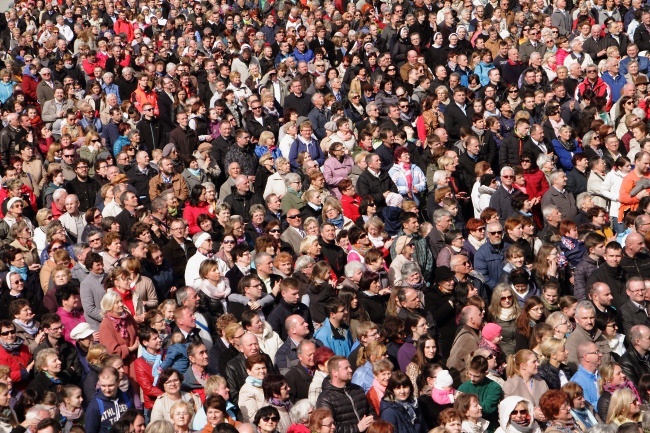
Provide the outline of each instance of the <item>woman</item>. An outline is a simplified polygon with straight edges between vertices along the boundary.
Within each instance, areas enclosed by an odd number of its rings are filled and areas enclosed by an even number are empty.
[[[566,172],[572,171],[573,167],[572,157],[575,154],[583,152],[576,140],[572,139],[573,130],[568,124],[560,127],[558,135],[558,138],[553,140],[552,144],[555,152],[558,157],[558,166]]]
[[[400,348],[397,354],[398,364],[401,370],[405,372],[407,367],[411,361],[417,350],[415,346],[420,337],[427,334],[428,326],[425,318],[416,314],[407,314],[405,321],[405,326],[406,338],[403,345]]]
[[[440,267],[442,266],[449,267],[451,258],[452,256],[460,254],[465,255],[465,252],[462,248],[465,241],[460,230],[455,230],[453,229],[443,234],[445,245],[439,253],[436,260],[436,267]]]
[[[593,226],[595,232],[605,237],[608,242],[615,240],[615,234],[611,227],[609,227],[609,223],[607,219],[607,210],[599,206],[594,206],[588,210],[587,214],[589,221]],[[573,265],[573,261],[571,264]]]
[[[349,326],[353,340],[357,341],[357,331],[359,324],[370,320],[369,316],[362,305],[360,304],[358,290],[347,287],[340,287],[338,296],[344,303],[348,312],[344,318],[344,322]]]
[[[499,404],[499,427],[495,433],[520,433],[524,432],[531,433],[541,433],[541,429],[533,417],[534,407],[530,401],[518,396],[510,396],[502,400]]]
[[[348,178],[354,164],[352,159],[347,153],[342,143],[335,142],[330,147],[329,152],[329,156],[325,161],[322,168],[325,181],[329,191],[339,199],[341,199],[341,193],[337,187],[341,181]]]
[[[538,374],[547,384],[549,389],[559,389],[568,382],[572,375],[569,369],[564,363],[568,357],[568,352],[565,347],[564,339],[559,339],[552,336],[541,343],[541,351],[543,356],[543,360],[539,368]]]
[[[601,332],[608,342],[612,351],[611,354],[614,360],[618,360],[626,351],[625,342],[626,336],[617,332],[619,328],[618,325],[619,317],[614,311],[608,310],[605,313],[596,315],[595,327]]]
[[[314,433],[330,433],[336,428],[336,424],[334,422],[333,416],[330,410],[325,408],[319,408],[312,411],[309,417],[309,432]],[[295,431],[298,432],[297,428]]]
[[[313,377],[309,387],[308,397],[310,402],[315,405],[318,397],[322,390],[322,385],[324,380],[328,375],[327,362],[328,364],[329,359],[335,355],[331,349],[323,346],[316,349],[314,353],[314,361],[315,369]]]
[[[136,321],[128,311],[123,300],[127,297],[109,288],[103,297],[100,306],[104,317],[100,325],[100,337],[99,342],[106,347],[109,354],[115,354],[120,356],[124,362],[125,374],[133,373],[130,368],[130,364],[137,358],[137,352],[139,347],[139,343],[136,332],[137,326]],[[129,273],[121,268],[118,268],[120,285],[124,281],[128,281],[126,285],[128,291],[129,277]],[[111,273],[107,279],[115,281],[115,277],[118,273]],[[133,305],[132,299],[130,304]]]
[[[398,97],[394,95],[393,90],[394,85],[393,80],[389,78],[382,82],[380,85],[381,88],[377,94],[374,102],[375,102],[379,111],[380,115],[387,115],[387,107],[390,105],[398,105]]]
[[[325,201],[323,205],[322,216],[322,220],[330,223],[334,225],[337,231],[337,232],[344,229],[349,230],[354,226],[354,222],[343,215],[342,209],[341,205],[339,201],[333,198],[329,199],[328,197]]]
[[[55,349],[51,348],[47,348],[38,352],[33,365],[38,373],[37,373],[27,388],[37,391],[40,396],[44,396],[45,392],[50,391],[58,394],[63,387],[65,378],[60,375],[62,367],[62,363]]]
[[[480,404],[478,395],[474,394],[460,394],[455,398],[454,405],[454,409],[458,410],[461,414],[462,424],[461,429],[462,433],[482,433],[486,431],[490,422],[482,418],[482,408]]]
[[[302,182],[300,176],[295,173],[287,173],[284,177],[284,181],[286,188],[286,192],[281,199],[282,205],[281,210],[286,214],[291,209],[296,209],[301,210],[307,204],[301,198]]]
[[[339,181],[337,185],[337,191],[339,192],[341,205],[343,212],[343,216],[355,222],[361,217],[359,210],[360,204],[362,200],[361,196],[357,192],[350,179],[347,177]]]
[[[267,152],[262,154],[259,159],[259,163],[258,168],[255,175],[255,180],[253,186],[254,191],[264,192],[265,189],[268,183],[268,179],[272,177],[275,173],[275,163],[273,158],[271,154]],[[273,138],[271,133],[268,131],[264,131],[261,135],[271,134],[271,139],[267,136],[263,138],[268,141]]]
[[[556,429],[562,432],[568,433],[576,431],[573,424],[573,417],[570,411],[571,408],[567,394],[560,390],[550,390],[540,397],[539,406],[535,408],[535,412],[541,411],[544,417],[549,422],[549,428]]]
[[[134,295],[137,295],[138,301],[142,303],[145,310],[155,308],[159,303],[155,288],[152,280],[149,278],[141,274],[142,269],[142,265],[140,260],[134,257],[128,257],[121,263],[125,270],[129,272],[131,280],[131,284],[130,288]]]
[[[264,356],[260,354],[247,357],[245,365],[247,374],[246,382],[240,390],[238,404],[241,410],[244,422],[249,422],[256,418],[256,413],[267,404],[264,396],[264,392],[262,388],[262,382],[267,374],[267,370]]]
[[[317,190],[308,190],[302,195],[302,199],[306,204],[301,211],[303,220],[312,219],[319,220],[322,215],[322,202],[321,197]]]
[[[351,382],[362,387],[365,393],[369,392],[375,380],[373,365],[378,361],[386,358],[386,347],[379,342],[371,341],[364,347],[360,348],[356,363],[356,369],[354,372]]]
[[[227,298],[231,292],[229,281],[219,270],[219,264],[216,260],[210,259],[206,259],[200,265],[199,272],[200,280],[198,288],[199,297],[210,314],[214,317],[218,317],[226,312]]]
[[[274,406],[266,405],[259,410],[251,421],[257,428],[257,433],[278,433],[278,424],[280,420],[280,415],[278,411]]]
[[[621,156],[615,162],[611,170],[606,175],[600,191],[609,201],[609,215],[615,232],[620,233],[624,231],[624,226],[622,221],[618,221],[618,213],[620,205],[619,198],[620,189],[623,179],[631,170],[631,162],[627,157]]]
[[[623,389],[631,390],[635,395],[638,401],[641,400],[635,386],[625,375],[620,364],[613,362],[608,362],[600,366],[599,371],[600,377],[598,383],[600,396],[598,400],[597,408],[598,414],[601,419],[606,419],[612,398],[612,396],[616,390]]]
[[[200,184],[196,184],[192,189],[190,198],[185,205],[183,212],[183,219],[187,222],[190,236],[202,231],[197,222],[198,215],[203,214],[209,214],[208,203],[206,200],[206,187]]]
[[[249,238],[256,242],[259,237],[264,235],[264,218],[266,210],[263,205],[256,204],[258,205],[252,205],[249,210],[249,221],[246,227],[245,231]]]
[[[440,356],[437,356],[437,347],[436,340],[425,334],[426,335],[421,335],[417,341],[416,352],[411,361],[406,367],[405,372],[413,384],[414,395],[418,396],[420,395],[418,383],[418,378],[422,372],[426,370],[427,365],[441,362]]]
[[[611,397],[606,419],[605,422],[618,426],[630,422],[637,423],[640,415],[640,405],[641,403],[637,396],[631,389],[616,389]]]
[[[508,357],[506,372],[508,378],[503,387],[505,397],[516,395],[526,398],[535,405],[535,418],[543,422],[545,415],[537,409],[541,397],[548,389],[547,384],[537,376],[539,364],[536,354],[532,350],[525,349],[519,351],[514,355]]]
[[[411,163],[411,158],[407,147],[398,147],[394,153],[394,158],[395,162],[389,171],[389,175],[397,187],[399,193],[406,199],[413,199],[418,205],[420,202],[419,195],[426,190],[426,176],[419,167]]]
[[[516,320],[521,313],[521,308],[516,300],[514,290],[510,285],[504,284],[498,284],[494,290],[489,308],[490,320],[502,327],[502,340],[499,345],[506,356],[513,355],[515,352],[516,343],[515,339],[516,333]]]
[[[173,426],[175,433],[190,433],[190,429],[191,421],[193,417],[195,412],[193,406],[187,402],[183,401],[179,401],[174,403],[170,409],[170,414],[171,422]]]
[[[393,371],[393,364],[388,359],[382,358],[373,363],[372,364],[372,374],[374,378],[371,386],[366,393],[366,398],[375,411],[375,413],[380,413],[380,403],[385,394],[386,387]]]
[[[222,395],[216,394],[210,394],[206,399],[205,403],[195,417],[192,425],[195,430],[197,427],[197,418],[202,414],[203,414],[205,425],[201,431],[201,433],[212,433],[214,429],[217,425],[225,422],[236,428],[240,426],[242,423],[232,418],[227,411],[227,402]]]
[[[529,340],[530,340],[533,328],[539,323],[543,323],[546,318],[546,310],[541,299],[537,296],[531,296],[525,300],[521,313],[516,322],[516,329],[517,333],[516,338],[517,344],[516,348],[521,349],[529,347]]]
[[[541,288],[547,283],[552,282],[560,285],[560,271],[558,263],[559,254],[556,246],[554,245],[544,244],[539,250],[533,264],[531,275],[536,287]]]
[[[569,382],[560,389],[567,395],[571,409],[570,411],[576,425],[581,432],[586,432],[594,426],[602,422],[599,416],[591,405],[585,400],[583,390],[581,386],[574,382]]]
[[[421,106],[422,114],[416,119],[416,126],[419,138],[422,143],[426,142],[426,138],[436,129],[441,125],[444,125],[444,116],[440,111],[439,106],[443,100],[433,95],[429,95],[421,101]],[[433,47],[430,51],[433,51]]]
[[[405,373],[398,371],[393,373],[387,384],[385,393],[380,405],[380,411],[381,419],[391,423],[395,428],[395,433],[418,433],[422,431],[422,423],[421,412],[417,403],[417,399],[413,392],[413,384]]]

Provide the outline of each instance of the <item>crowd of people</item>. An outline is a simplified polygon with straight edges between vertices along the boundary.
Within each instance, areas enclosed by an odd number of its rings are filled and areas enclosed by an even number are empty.
[[[411,0],[407,1],[253,0],[18,0],[0,16],[0,174],[0,433],[641,433],[650,429],[650,143],[649,133],[650,8],[640,0]]]

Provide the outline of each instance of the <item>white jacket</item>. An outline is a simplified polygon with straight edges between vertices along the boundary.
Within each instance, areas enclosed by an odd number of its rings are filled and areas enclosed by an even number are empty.
[[[605,176],[600,193],[610,200],[609,214],[611,218],[618,217],[619,209],[620,208],[619,195],[622,181],[625,176],[620,170],[612,170]]]
[[[275,355],[279,348],[283,343],[279,335],[273,330],[271,326],[268,322],[264,322],[264,329],[262,335],[254,334],[257,337],[259,346],[262,352],[268,355],[271,359],[275,359]]]

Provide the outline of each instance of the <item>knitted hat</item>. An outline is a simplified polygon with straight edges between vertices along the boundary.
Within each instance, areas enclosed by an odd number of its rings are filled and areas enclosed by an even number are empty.
[[[503,328],[499,325],[495,323],[487,323],[483,328],[481,334],[482,332],[482,335],[486,340],[491,341],[498,337],[501,333]]]
[[[205,232],[201,232],[194,235],[194,244],[196,248],[200,248],[203,243],[207,240],[211,239],[211,235]]]
[[[387,196],[385,200],[388,207],[389,206],[398,207],[402,205],[403,197],[399,194],[390,192]]]
[[[326,131],[334,132],[338,131],[337,130],[336,122],[330,121],[326,123],[325,123],[324,127]]]
[[[449,387],[453,385],[453,380],[448,370],[442,370],[437,373],[436,378],[433,386],[437,389],[443,389]]]
[[[395,243],[395,250],[396,254],[400,255],[404,247],[410,243],[411,239],[411,237],[405,235],[398,237]]]

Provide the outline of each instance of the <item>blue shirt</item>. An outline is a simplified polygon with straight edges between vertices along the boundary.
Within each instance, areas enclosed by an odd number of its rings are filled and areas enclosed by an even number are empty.
[[[351,382],[362,387],[364,391],[364,394],[368,392],[372,385],[374,380],[374,376],[372,364],[370,361],[367,361],[354,372]]]
[[[592,406],[596,407],[598,402],[599,396],[598,388],[597,383],[599,377],[598,372],[592,373],[588,372],[581,364],[577,371],[570,380],[580,385],[583,389],[584,397]]]

